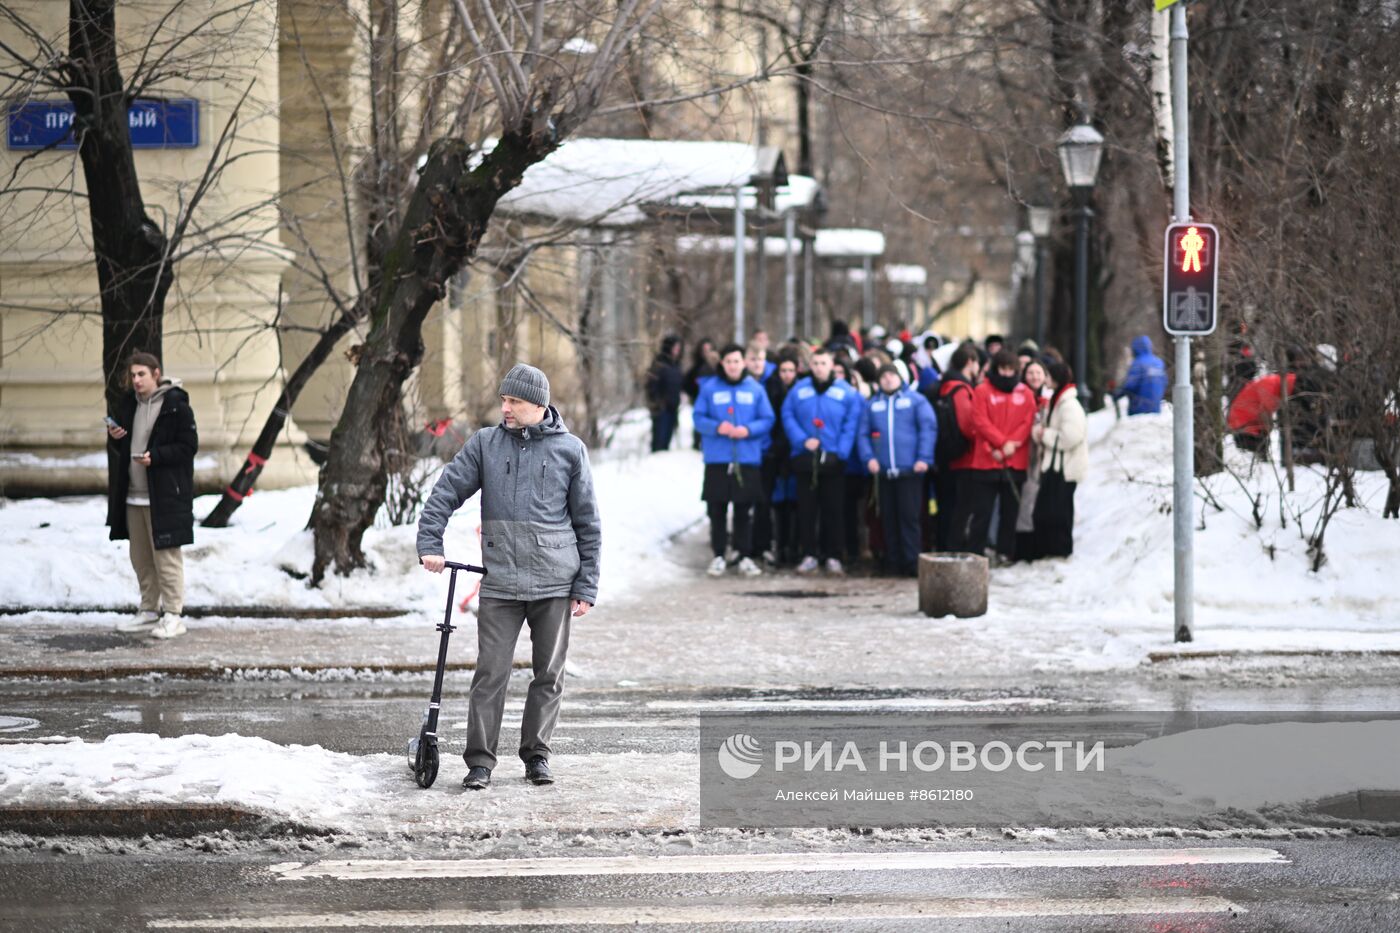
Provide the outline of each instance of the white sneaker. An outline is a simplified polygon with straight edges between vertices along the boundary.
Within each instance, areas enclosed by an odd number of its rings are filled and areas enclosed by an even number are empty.
[[[773,550],[765,550],[762,556],[763,561],[768,567],[773,568],[777,567],[779,562],[777,553]]]
[[[845,572],[841,561],[835,558],[831,558],[826,561],[825,568],[828,573],[834,575],[844,575]]]
[[[816,572],[819,566],[817,559],[811,555],[803,558],[796,568],[796,572],[800,574],[810,574]]]
[[[115,627],[115,631],[128,633],[149,631],[159,622],[160,614],[150,611],[140,611],[133,617],[120,623]]]
[[[751,558],[745,557],[739,561],[738,568],[739,572],[744,576],[749,577],[755,577],[761,575],[762,571],[754,562]]]
[[[713,559],[706,572],[710,577],[719,577],[723,576],[727,569],[728,565],[725,556],[718,556]]]
[[[171,639],[184,634],[187,630],[181,616],[166,612],[150,633],[151,637],[161,639]]]

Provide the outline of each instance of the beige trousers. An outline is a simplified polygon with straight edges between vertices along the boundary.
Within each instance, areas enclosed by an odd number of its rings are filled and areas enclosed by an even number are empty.
[[[126,505],[130,549],[130,559],[137,576],[140,590],[140,611],[181,614],[183,610],[184,586],[183,553],[180,547],[157,550],[154,546],[150,507]]]

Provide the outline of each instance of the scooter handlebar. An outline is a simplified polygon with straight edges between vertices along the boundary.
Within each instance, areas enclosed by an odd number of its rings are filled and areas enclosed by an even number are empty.
[[[485,576],[488,572],[485,567],[450,561],[445,561],[444,566],[451,569],[475,573]]]

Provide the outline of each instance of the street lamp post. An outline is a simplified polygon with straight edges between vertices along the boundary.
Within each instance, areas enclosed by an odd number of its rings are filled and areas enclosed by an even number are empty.
[[[1051,231],[1052,217],[1052,208],[1032,206],[1028,210],[1028,223],[1032,234],[1035,238],[1035,268],[1033,310],[1035,339],[1038,346],[1044,348],[1046,344],[1045,321],[1044,269],[1046,243]]]
[[[1036,238],[1030,230],[1022,230],[1016,234],[1016,265],[1019,270],[1019,274],[1016,280],[1017,292],[1015,298],[1017,317],[1014,328],[1019,334],[1026,321],[1027,310],[1032,318],[1036,311],[1029,301],[1030,291],[1027,287],[1027,282],[1030,276],[1032,267],[1036,261]]]
[[[1060,137],[1057,146],[1066,182],[1073,194],[1076,210],[1076,245],[1074,365],[1080,385],[1087,385],[1088,376],[1087,341],[1088,241],[1088,226],[1092,213],[1089,205],[1090,195],[1096,180],[1101,159],[1104,137],[1091,126],[1085,123],[1071,128]]]

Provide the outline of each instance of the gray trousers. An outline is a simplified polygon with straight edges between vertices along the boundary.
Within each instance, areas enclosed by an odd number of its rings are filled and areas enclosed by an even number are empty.
[[[569,638],[571,601],[568,597],[528,601],[519,601],[482,597],[477,621],[478,637],[477,665],[471,685],[466,749],[463,756],[468,766],[494,768],[497,762],[496,752],[516,643],[523,623],[528,623],[532,648],[533,678],[529,687],[524,710],[519,751],[522,762],[536,756],[550,757],[549,740],[557,721],[562,697],[565,662]]]

